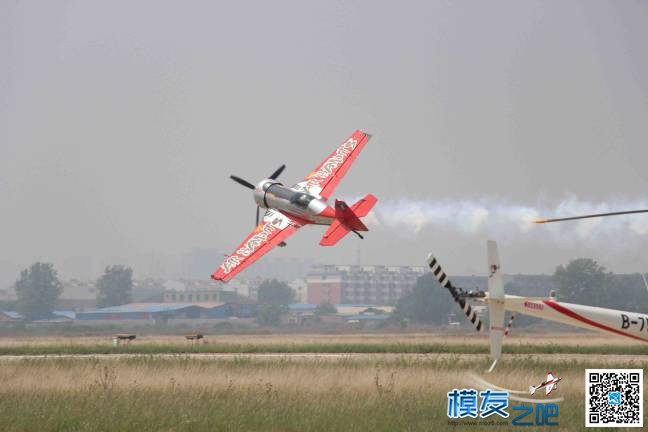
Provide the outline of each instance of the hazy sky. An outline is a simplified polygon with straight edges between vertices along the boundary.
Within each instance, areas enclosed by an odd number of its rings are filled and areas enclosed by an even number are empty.
[[[640,1],[338,2],[59,1],[39,2],[0,0],[0,261],[24,265],[38,259],[59,263],[71,256],[132,257],[146,253],[179,254],[198,246],[231,252],[252,228],[255,208],[250,192],[227,178],[234,173],[256,183],[284,162],[288,166],[281,179],[289,185],[300,180],[357,127],[374,135],[335,194],[351,200],[372,191],[380,199],[365,242],[351,236],[334,248],[319,247],[322,227],[308,227],[289,240],[289,247],[273,251],[271,257],[301,256],[334,263],[360,262],[421,265],[429,249],[443,261],[449,273],[485,273],[485,239],[499,239],[505,273],[552,272],[556,265],[580,256],[593,257],[614,271],[648,271],[648,216],[554,227],[530,227],[525,222],[535,214],[609,208],[614,210],[648,203],[648,3]]]

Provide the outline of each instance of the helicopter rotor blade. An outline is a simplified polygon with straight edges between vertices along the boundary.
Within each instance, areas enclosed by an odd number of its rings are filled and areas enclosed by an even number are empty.
[[[427,260],[430,268],[435,277],[444,289],[445,288],[448,290],[455,301],[478,332],[482,332],[483,325],[475,310],[470,305],[460,294],[460,292],[453,285],[439,264],[436,258],[430,254]]]
[[[631,214],[644,213],[648,213],[648,209],[641,209],[643,210],[638,210],[624,211],[604,213],[584,215],[578,216],[559,218],[542,219],[534,221],[535,223],[540,224],[555,222],[576,220],[590,218],[604,217],[611,216]]]

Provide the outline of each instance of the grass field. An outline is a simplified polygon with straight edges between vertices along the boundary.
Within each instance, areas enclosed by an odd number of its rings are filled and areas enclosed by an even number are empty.
[[[584,430],[584,369],[597,367],[638,368],[648,363],[648,352],[644,346],[623,340],[592,334],[521,335],[506,340],[506,351],[519,353],[503,357],[492,374],[484,374],[490,363],[487,355],[488,341],[485,336],[412,334],[372,334],[362,335],[229,335],[207,336],[209,343],[193,346],[178,336],[140,336],[134,343],[113,349],[108,337],[60,338],[0,338],[0,403],[0,431],[89,430],[202,431],[222,430],[277,431],[366,431],[518,430],[506,419],[492,419],[504,424],[475,427],[462,420],[456,426],[448,423],[446,393],[454,388],[482,388],[472,376],[476,375],[497,386],[521,391],[543,380],[549,370],[564,379],[554,397],[561,397],[558,430]],[[140,356],[74,357],[74,353],[144,353]],[[69,357],[12,357],[7,354],[73,354]],[[234,353],[228,356],[193,356],[195,352]],[[343,353],[336,355],[312,356],[288,353]],[[631,356],[602,356],[595,353],[625,353]],[[193,355],[159,355],[185,351]],[[280,353],[271,357],[254,353]]]
[[[337,335],[308,334],[282,335],[206,335],[206,343],[193,344],[180,336],[153,336],[141,335],[132,343],[113,348],[110,336],[67,337],[0,338],[0,355],[77,354],[93,354],[136,353],[149,354],[194,352],[199,353],[409,353],[451,353],[484,354],[489,352],[488,337],[480,335],[391,334],[363,334]],[[505,353],[529,354],[542,353],[589,354],[617,354],[648,355],[648,344],[639,344],[634,341],[590,333],[576,334],[559,334],[550,335],[524,334],[507,338],[503,348]]]
[[[469,374],[474,373],[496,385],[520,390],[543,378],[549,369],[564,379],[555,395],[566,398],[559,405],[560,430],[584,430],[584,371],[586,367],[608,366],[593,360],[586,364],[558,359],[550,362],[532,361],[503,361],[491,375],[483,374],[489,361],[458,361],[452,358],[434,359],[385,358],[377,355],[370,359],[339,359],[332,361],[281,359],[257,359],[251,356],[241,356],[226,360],[206,360],[182,358],[160,359],[153,356],[112,360],[86,359],[29,359],[3,364],[0,370],[0,431],[75,430],[142,430],[183,431],[198,430],[319,431],[466,430],[465,421],[454,427],[448,424],[446,393],[454,388],[479,388]],[[494,427],[486,426],[476,429],[496,431],[518,429],[502,419],[505,424]]]

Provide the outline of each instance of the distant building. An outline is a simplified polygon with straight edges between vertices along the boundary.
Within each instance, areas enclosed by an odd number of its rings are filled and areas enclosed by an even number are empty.
[[[318,265],[313,267],[306,279],[307,291],[305,300],[298,300],[305,303],[319,304],[324,303],[338,304],[343,303],[361,303],[379,305],[395,305],[402,296],[410,292],[415,285],[419,277],[428,272],[428,268],[423,266],[370,266]],[[531,296],[548,296],[551,290],[555,290],[556,286],[551,275],[519,275],[504,275],[504,280],[508,294]],[[453,284],[466,290],[487,290],[488,280],[487,276],[480,276],[450,275]]]
[[[286,282],[294,280],[298,278],[304,278],[309,272],[313,266],[313,261],[305,258],[283,258],[270,256],[258,261],[254,265],[247,268],[243,274],[243,277],[251,280],[256,278],[265,279],[275,279]],[[222,261],[222,255],[221,260],[215,265],[220,265]]]
[[[316,314],[318,304],[292,304],[288,306],[288,313],[282,317],[282,323],[287,324],[291,324],[302,325],[315,322],[334,323],[339,323],[366,320],[382,321],[388,319],[393,312],[394,307],[388,306],[376,306],[365,304],[338,304],[334,305],[337,312]]]
[[[152,320],[158,322],[165,322],[171,319],[225,318],[231,315],[227,304],[223,303],[210,302],[208,303],[195,304],[189,303],[134,303],[80,312],[76,314],[76,319],[83,321],[97,321]]]
[[[53,324],[69,322],[75,319],[75,311],[58,311],[56,310],[51,312],[48,316],[28,322],[38,324]],[[25,319],[21,313],[14,311],[0,311],[0,322],[23,322]]]
[[[247,297],[254,301],[258,301],[258,294],[260,285],[264,282],[265,279],[257,277],[257,278],[245,280],[241,282],[247,291]]]
[[[507,294],[526,296],[549,296],[550,291],[557,289],[552,275],[522,275],[524,274],[509,275],[505,274],[503,277],[505,285],[505,290]],[[478,289],[485,292],[488,288],[488,278],[485,276],[461,276],[449,275],[454,286],[467,290],[474,290]]]
[[[326,303],[337,304],[343,303],[348,304],[360,303],[379,305],[395,305],[400,297],[411,291],[419,277],[427,271],[427,267],[419,266],[358,266],[320,265],[314,267],[306,278],[308,289],[306,302],[316,304]]]
[[[63,291],[56,303],[57,308],[73,310],[77,310],[89,308],[94,308],[96,305],[96,301],[97,291],[94,280],[87,280],[71,279],[62,281]]]
[[[197,303],[135,303],[80,312],[76,313],[76,320],[83,321],[126,321],[133,320],[154,321],[158,323],[164,323],[170,320],[223,319],[232,317],[243,318],[249,318],[255,315],[255,305],[215,302],[199,302]]]
[[[142,302],[161,301],[165,290],[165,280],[158,278],[146,278],[142,279],[137,279],[133,280],[132,301],[135,302]]]
[[[223,284],[214,282],[199,280],[181,280],[177,281],[168,281],[164,283],[165,290],[163,296],[164,303],[187,302],[219,302],[236,301],[238,297],[236,291],[229,289],[226,290]]]
[[[307,300],[308,285],[306,279],[302,278],[299,278],[294,280],[288,284],[295,293],[294,301],[297,303],[306,303],[308,299]]]

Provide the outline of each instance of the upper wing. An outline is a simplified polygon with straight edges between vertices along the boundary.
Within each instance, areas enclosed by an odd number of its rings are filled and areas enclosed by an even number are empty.
[[[550,381],[554,380],[554,377],[552,373],[550,371],[547,376],[546,382],[550,382]]]
[[[303,225],[299,222],[293,220],[276,210],[268,209],[265,214],[262,221],[255,229],[238,247],[235,252],[230,255],[211,277],[216,280],[227,281],[246,268],[274,247],[279,244]]]
[[[328,199],[371,136],[359,130],[357,130],[344,142],[325,160],[301,182],[293,186],[293,188],[300,189],[312,195],[318,195],[324,198]]]

